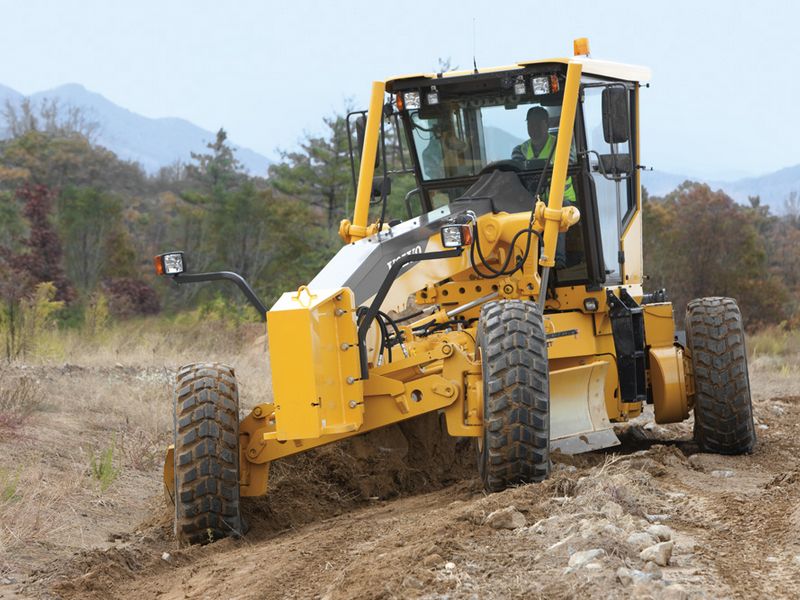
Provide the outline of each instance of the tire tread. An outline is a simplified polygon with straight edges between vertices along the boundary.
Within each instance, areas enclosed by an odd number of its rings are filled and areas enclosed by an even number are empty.
[[[543,321],[538,305],[529,301],[509,300],[488,303],[482,308],[478,335],[484,379],[484,430],[483,447],[479,456],[479,471],[485,487],[488,491],[500,491],[514,484],[540,482],[547,478],[550,471],[549,448],[549,398],[547,344]]]
[[[688,304],[686,315],[687,344],[691,353],[695,388],[694,411],[695,420],[694,438],[702,450],[722,454],[739,454],[751,452],[756,444],[744,333],[741,315],[734,299],[721,297],[708,297],[694,300]]]
[[[175,535],[181,544],[204,544],[226,537],[243,535],[239,493],[238,404],[238,390],[233,369],[229,366],[217,363],[197,363],[182,367],[178,372],[175,386],[174,405]]]

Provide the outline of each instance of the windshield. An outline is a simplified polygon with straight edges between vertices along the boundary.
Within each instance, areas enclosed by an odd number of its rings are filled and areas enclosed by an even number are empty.
[[[537,103],[521,103],[510,108],[504,105],[475,106],[477,99],[465,98],[446,102],[436,107],[429,107],[424,110],[409,110],[415,147],[423,179],[427,181],[449,178],[477,176],[485,166],[493,162],[513,160],[526,169],[524,161],[550,158],[554,149],[560,114],[560,106],[544,106]]]

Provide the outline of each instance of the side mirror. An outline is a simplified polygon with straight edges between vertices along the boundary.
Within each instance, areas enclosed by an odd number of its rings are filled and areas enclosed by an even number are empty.
[[[633,172],[633,166],[629,152],[622,154],[607,154],[599,155],[600,164],[597,169],[604,175],[614,178],[625,178]]]
[[[605,142],[609,144],[618,144],[628,142],[630,136],[629,127],[630,119],[628,105],[628,91],[625,87],[616,86],[603,89],[602,94],[602,111],[603,131]]]

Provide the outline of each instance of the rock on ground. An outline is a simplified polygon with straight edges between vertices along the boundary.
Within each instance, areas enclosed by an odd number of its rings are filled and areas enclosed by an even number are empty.
[[[653,562],[659,566],[667,566],[669,563],[673,548],[673,541],[668,541],[666,542],[660,542],[641,551],[640,556],[641,559],[646,562]]]
[[[570,557],[568,563],[569,567],[580,567],[592,561],[605,555],[605,551],[601,549],[590,549],[588,550],[575,552]]]
[[[651,546],[658,541],[656,537],[655,539],[650,533],[644,532],[636,532],[627,537],[626,542],[639,552]]]
[[[646,532],[652,536],[657,540],[661,542],[668,541],[672,540],[672,530],[668,526],[660,524],[654,524],[647,527]]]
[[[526,525],[526,517],[512,505],[495,511],[491,513],[486,517],[485,524],[497,529],[517,529]]]

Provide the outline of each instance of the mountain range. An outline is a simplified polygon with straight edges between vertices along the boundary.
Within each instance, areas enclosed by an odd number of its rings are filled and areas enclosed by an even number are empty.
[[[97,123],[96,143],[109,149],[123,159],[138,162],[150,175],[178,161],[189,162],[191,152],[205,152],[207,143],[215,139],[216,134],[181,118],[150,118],[135,113],[78,84],[71,83],[33,94],[29,97],[34,106],[45,100],[58,100],[60,106],[81,108],[88,121]],[[800,193],[800,164],[770,173],[731,181],[722,181],[693,177],[656,170],[643,172],[641,181],[651,195],[662,196],[673,190],[681,183],[687,180],[704,182],[714,189],[722,189],[739,203],[747,203],[749,196],[760,195],[762,204],[769,205],[775,214],[784,212],[786,200],[792,192]],[[265,176],[271,160],[256,152],[231,142],[237,157],[247,171],[254,175]],[[21,93],[0,84],[0,112],[7,101],[16,106],[25,98]],[[498,129],[490,128],[495,132],[489,138],[494,146],[505,148],[518,144],[518,140]],[[0,122],[0,138],[4,137],[4,130]]]
[[[783,214],[786,209],[786,201],[793,192],[800,195],[800,165],[796,165],[770,173],[754,177],[743,178],[731,181],[714,180],[687,176],[655,170],[642,172],[642,184],[652,196],[662,196],[673,190],[683,182],[687,180],[700,182],[708,184],[714,190],[721,189],[739,203],[747,204],[749,196],[759,196],[762,205],[768,205],[772,210],[773,214]]]
[[[98,127],[94,141],[99,145],[107,148],[123,159],[139,163],[146,172],[151,174],[180,160],[185,163],[191,161],[191,152],[206,152],[206,144],[216,139],[216,134],[181,118],[149,118],[135,113],[116,104],[99,94],[88,90],[79,84],[71,83],[33,94],[28,98],[35,107],[45,100],[57,100],[61,107],[73,107],[81,109],[87,121],[96,123]],[[236,152],[236,157],[251,175],[265,176],[270,162],[268,158],[250,149],[237,145],[231,141],[231,145]],[[7,101],[17,107],[24,98],[22,94],[6,86],[0,85],[0,113],[5,107]],[[0,128],[0,138],[6,132]]]

